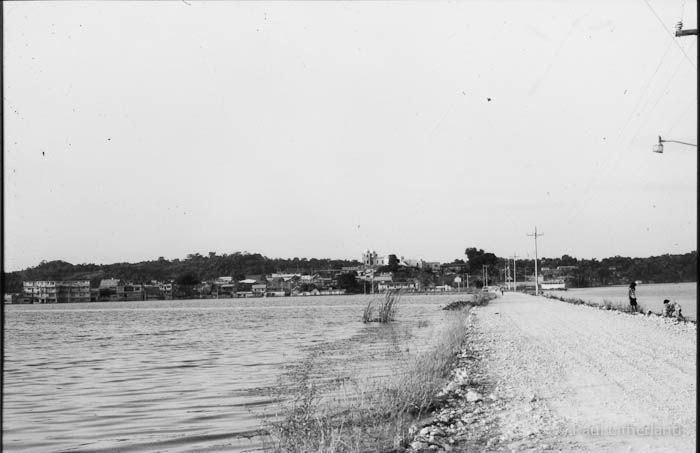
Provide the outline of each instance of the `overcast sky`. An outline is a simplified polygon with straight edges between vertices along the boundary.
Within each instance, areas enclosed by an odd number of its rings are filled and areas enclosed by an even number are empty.
[[[663,155],[651,152],[658,137],[697,143],[697,36],[672,37],[676,22],[683,19],[685,28],[696,28],[696,2],[679,0],[558,1],[488,1],[448,2],[13,2],[4,4],[4,249],[6,270],[16,270],[57,258],[79,264],[183,258],[189,253],[255,251],[270,257],[359,258],[363,248],[432,261],[452,261],[473,245],[501,256],[534,256],[534,241],[526,235],[537,227],[539,256],[648,256],[697,250],[697,148],[667,142]]]

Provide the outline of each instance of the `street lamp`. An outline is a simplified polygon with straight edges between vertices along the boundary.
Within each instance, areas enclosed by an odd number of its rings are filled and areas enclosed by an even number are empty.
[[[697,144],[695,144],[674,140],[662,139],[662,137],[658,136],[659,140],[658,143],[653,146],[653,152],[661,154],[662,152],[663,154],[663,143],[669,142],[674,143],[683,144],[685,145],[697,147]]]

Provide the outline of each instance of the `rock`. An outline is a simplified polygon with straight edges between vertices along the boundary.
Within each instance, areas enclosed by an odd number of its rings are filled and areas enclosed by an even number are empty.
[[[427,437],[430,433],[430,427],[424,427],[419,431],[418,435],[422,437]]]
[[[469,402],[473,402],[482,401],[482,396],[478,393],[474,391],[470,390],[469,390],[466,395],[466,400]]]
[[[537,398],[535,394],[533,394],[530,399],[530,400],[528,401],[533,402],[537,401]]]
[[[427,443],[422,442],[418,441],[415,441],[410,444],[411,449],[412,449],[416,451],[420,451],[428,447]]]
[[[443,437],[445,436],[445,432],[441,429],[437,427],[436,427],[432,429],[431,434],[434,436],[439,436]]]

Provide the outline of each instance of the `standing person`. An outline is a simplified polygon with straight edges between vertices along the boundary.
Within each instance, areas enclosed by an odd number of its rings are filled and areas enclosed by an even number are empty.
[[[637,308],[636,289],[636,281],[635,283],[634,281],[630,283],[628,293],[630,302],[631,310],[631,311],[636,313],[637,312]]]

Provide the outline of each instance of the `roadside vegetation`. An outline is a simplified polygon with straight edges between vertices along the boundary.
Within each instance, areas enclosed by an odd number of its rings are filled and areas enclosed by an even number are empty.
[[[589,301],[584,300],[580,298],[568,298],[560,296],[553,295],[548,293],[541,294],[546,298],[558,300],[564,302],[576,305],[585,305],[605,310],[610,310],[623,312],[628,313],[632,313],[629,305],[604,299],[602,304],[600,304]]]
[[[402,293],[398,292],[387,291],[384,296],[384,298],[377,302],[376,300],[370,299],[364,310],[362,319],[364,323],[374,322],[385,323],[393,321],[399,301]],[[376,303],[377,316],[374,316],[375,308],[375,301]]]
[[[443,308],[443,310],[461,310],[466,307],[477,306],[482,306],[487,304],[491,300],[498,296],[492,293],[477,293],[469,300],[463,300],[452,302]]]
[[[567,298],[546,293],[541,294],[547,298],[557,300],[576,305],[584,305],[604,310],[628,313],[634,313],[631,309],[630,305],[620,302],[616,302],[604,299],[602,304],[600,304],[578,298]],[[640,310],[636,313],[649,316],[652,315],[661,316],[661,314],[650,311],[645,311],[640,305]],[[686,322],[695,324],[697,322],[686,318],[687,319],[678,319],[675,317],[668,319],[673,319],[679,322]]]
[[[355,453],[373,451],[403,451],[410,441],[409,432],[410,426],[428,415],[443,402],[438,396],[450,375],[456,359],[466,340],[465,312],[459,312],[451,319],[446,329],[441,331],[441,339],[430,348],[418,353],[411,353],[407,350],[402,351],[397,367],[388,377],[353,377],[341,380],[323,381],[313,376],[310,371],[322,366],[320,353],[312,357],[293,378],[294,384],[289,389],[291,394],[277,395],[274,412],[265,416],[264,425],[268,434],[264,442],[264,450],[268,452],[313,453]]]

